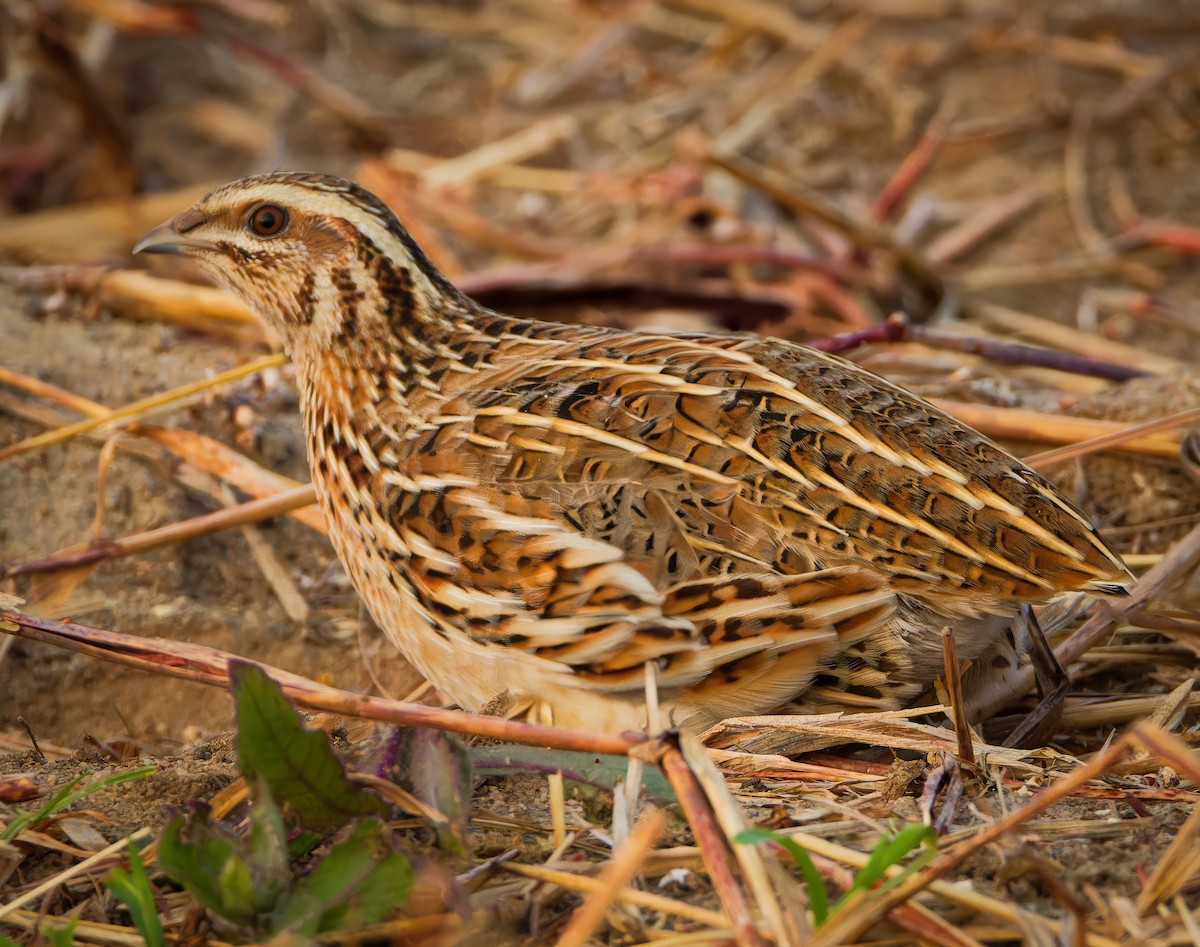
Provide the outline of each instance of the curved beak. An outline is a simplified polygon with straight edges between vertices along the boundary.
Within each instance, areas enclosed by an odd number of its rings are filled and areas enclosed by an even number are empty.
[[[141,238],[133,248],[133,253],[158,253],[181,254],[194,250],[215,249],[214,245],[190,232],[206,222],[207,217],[193,208],[152,229]]]

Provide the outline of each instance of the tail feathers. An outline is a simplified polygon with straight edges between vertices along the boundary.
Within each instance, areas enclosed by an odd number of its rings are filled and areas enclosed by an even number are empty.
[[[695,685],[678,696],[680,713],[710,719],[764,712],[792,699],[809,685],[815,673],[825,665],[824,658],[860,641],[894,614],[896,598],[877,576],[849,567],[841,567],[788,576],[764,575],[735,575],[684,583],[668,591],[663,613],[692,620],[706,648],[673,656],[669,666],[678,673],[704,669]]]

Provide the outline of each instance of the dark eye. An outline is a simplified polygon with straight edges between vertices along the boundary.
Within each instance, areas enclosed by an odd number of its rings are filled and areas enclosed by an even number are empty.
[[[262,237],[269,237],[277,235],[284,230],[288,222],[288,215],[285,209],[277,205],[269,204],[263,204],[254,209],[251,213],[248,221],[251,231],[255,234]]]

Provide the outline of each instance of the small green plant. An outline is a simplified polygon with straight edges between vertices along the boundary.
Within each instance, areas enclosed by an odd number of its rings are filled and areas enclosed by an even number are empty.
[[[38,933],[43,934],[53,947],[71,947],[75,943],[74,932],[78,925],[78,919],[73,919],[68,923],[64,923],[58,920],[44,919],[38,929]],[[0,933],[0,947],[22,947],[17,942]]]
[[[125,905],[135,926],[141,934],[148,947],[165,947],[164,931],[156,908],[154,892],[136,844],[130,840],[127,850],[131,869],[114,868],[105,875],[103,880],[116,897]],[[69,936],[65,944],[69,947],[71,940]]]
[[[155,772],[156,766],[146,766],[124,772],[103,777],[88,783],[80,788],[76,788],[88,774],[81,774],[61,788],[43,804],[41,808],[32,812],[17,808],[17,814],[0,834],[0,841],[11,841],[27,828],[36,825],[95,791],[122,783],[143,778]]]
[[[803,875],[815,924],[819,927],[846,905],[857,890],[865,890],[877,895],[891,889],[932,860],[936,852],[936,834],[931,827],[921,824],[908,824],[895,833],[886,833],[872,851],[867,862],[856,875],[851,885],[833,907],[829,908],[823,879],[807,851],[795,840],[784,834],[762,828],[753,828],[742,831],[735,838],[736,842],[747,844],[766,842],[775,843],[787,850]],[[887,878],[889,869],[902,863],[911,852],[923,844],[926,850],[905,865],[904,870]]]
[[[260,669],[246,663],[230,667],[237,709],[239,766],[252,787],[252,804],[247,832],[239,835],[212,818],[207,806],[195,805],[189,815],[178,815],[166,826],[159,841],[158,864],[225,925],[261,939],[285,935],[307,939],[322,931],[377,922],[404,902],[415,879],[407,858],[393,847],[385,824],[377,817],[386,811],[386,803],[350,780],[324,734],[307,728],[277,685]],[[324,835],[348,827],[343,837],[302,874],[295,871],[290,859],[311,850]]]
[[[78,926],[78,919],[73,919],[68,923],[45,923],[40,929],[40,933],[44,934],[53,947],[72,947],[76,943],[74,937],[75,931]]]

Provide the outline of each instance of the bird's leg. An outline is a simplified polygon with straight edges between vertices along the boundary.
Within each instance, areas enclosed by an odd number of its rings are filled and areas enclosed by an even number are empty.
[[[1011,747],[1040,745],[1052,736],[1061,719],[1065,698],[1070,688],[1070,678],[1051,648],[1030,605],[1025,604],[1016,619],[1021,628],[1020,639],[1027,642],[1039,696],[1038,704],[1005,740],[1003,745]]]

